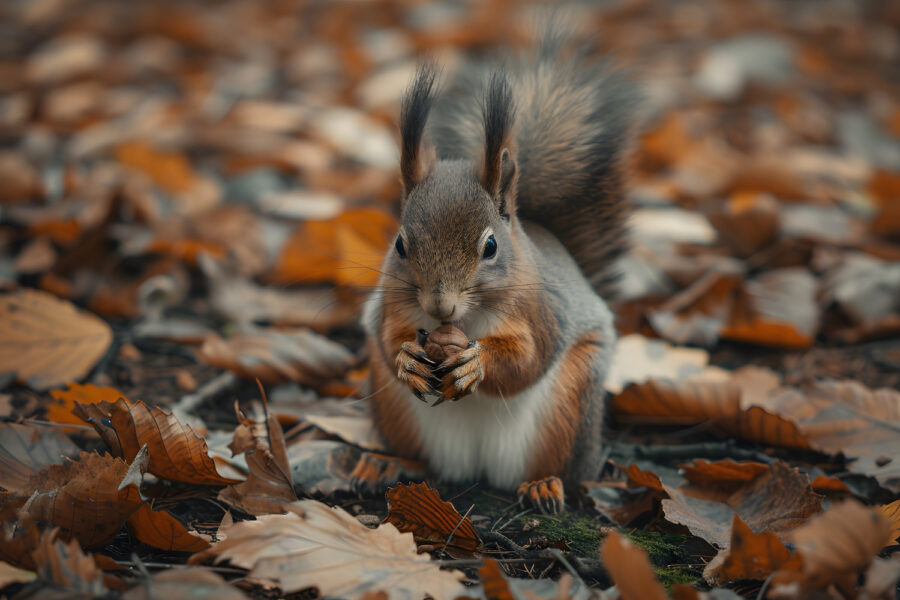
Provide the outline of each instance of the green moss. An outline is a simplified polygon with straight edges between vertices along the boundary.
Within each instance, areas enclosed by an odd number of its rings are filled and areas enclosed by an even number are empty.
[[[627,537],[635,544],[644,549],[648,553],[655,574],[668,591],[674,584],[690,584],[700,579],[701,575],[699,568],[682,567],[672,567],[673,564],[688,564],[697,562],[695,557],[691,558],[691,553],[684,548],[687,539],[684,535],[647,531],[636,531],[626,533]]]
[[[551,542],[564,541],[572,552],[579,556],[596,556],[602,540],[599,524],[594,519],[574,514],[565,513],[560,515],[549,516],[529,514],[518,518],[517,523],[519,527],[536,519],[540,523],[530,531],[528,535],[543,535]]]

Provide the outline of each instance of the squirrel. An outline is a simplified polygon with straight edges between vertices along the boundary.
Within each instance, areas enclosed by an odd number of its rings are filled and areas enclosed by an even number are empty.
[[[563,39],[548,37],[535,54],[490,72],[484,67],[466,70],[449,90],[437,95],[435,67],[422,65],[401,100],[401,228],[383,263],[380,283],[365,304],[363,319],[370,359],[371,400],[376,428],[392,450],[403,457],[423,460],[437,477],[450,482],[485,481],[494,488],[515,492],[544,513],[564,510],[565,489],[599,476],[604,383],[616,342],[613,316],[603,298],[615,287],[614,260],[627,249],[628,204],[623,190],[635,92],[624,76],[581,52],[567,53]],[[465,347],[437,364],[425,351],[421,334],[451,325],[470,339]],[[425,399],[431,394],[449,401],[433,405]]]

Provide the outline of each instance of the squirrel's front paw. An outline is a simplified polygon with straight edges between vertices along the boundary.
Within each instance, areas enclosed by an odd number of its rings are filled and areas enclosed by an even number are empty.
[[[476,341],[472,341],[466,349],[449,357],[438,366],[436,370],[441,376],[442,384],[443,400],[455,400],[475,392],[485,376],[481,355],[481,345]]]
[[[402,382],[422,401],[424,393],[434,393],[433,384],[438,383],[432,372],[435,362],[430,359],[421,345],[415,342],[406,342],[401,345],[401,349],[396,358],[395,363],[397,367],[397,377]]]

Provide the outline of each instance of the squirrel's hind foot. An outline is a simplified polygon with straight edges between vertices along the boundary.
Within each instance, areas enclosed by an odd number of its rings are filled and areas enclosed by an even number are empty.
[[[564,486],[559,477],[552,476],[541,479],[522,483],[517,490],[519,503],[524,506],[529,504],[544,514],[556,514],[563,512],[565,503]]]

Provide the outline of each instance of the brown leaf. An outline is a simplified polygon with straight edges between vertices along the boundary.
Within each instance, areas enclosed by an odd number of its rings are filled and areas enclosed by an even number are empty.
[[[143,505],[139,490],[142,469],[146,466],[147,454],[144,448],[134,459],[130,466],[123,460],[106,455],[82,452],[78,461],[70,461],[62,465],[52,465],[43,469],[30,480],[28,488],[35,490],[22,508],[22,512],[27,514],[37,522],[48,523],[60,528],[59,538],[65,541],[76,539],[86,548],[103,544],[115,535],[127,518]]]
[[[900,195],[900,174],[883,171],[876,171],[869,182],[868,187],[869,193],[876,199],[879,209],[871,225],[873,232],[884,235],[900,235],[900,203],[898,199]]]
[[[890,540],[885,546],[891,546],[897,544],[900,539],[900,500],[897,500],[891,503],[877,507],[888,521],[891,529]]]
[[[0,296],[0,372],[16,372],[17,381],[34,389],[42,390],[84,377],[104,354],[112,341],[112,331],[106,323],[93,315],[77,309],[70,303],[38,290],[24,289]]]
[[[263,515],[256,520],[237,523],[225,530],[226,539],[216,544],[210,549],[192,556],[189,562],[195,564],[212,558],[216,564],[228,560],[234,566],[249,569],[251,578],[275,580],[284,594],[312,587],[317,588],[319,595],[325,597],[362,598],[367,592],[386,591],[389,598],[423,597],[427,594],[435,598],[451,598],[463,593],[462,572],[441,570],[424,554],[418,554],[412,534],[400,534],[392,524],[383,524],[371,530],[342,509],[332,508],[313,500],[301,500],[286,507],[292,511],[284,515]]]
[[[642,470],[638,465],[633,464],[626,467],[618,466],[628,477],[630,482],[638,486],[660,491],[664,489],[663,485],[659,478],[656,474],[646,470]]]
[[[810,587],[822,587],[834,583],[852,589],[857,577],[869,566],[874,558],[890,539],[891,527],[884,515],[876,508],[866,507],[854,500],[848,500],[812,518],[792,533],[791,538],[803,558],[801,570],[806,585]]]
[[[149,472],[162,478],[194,484],[213,485],[227,485],[236,481],[219,475],[212,459],[208,454],[206,442],[194,432],[190,426],[181,425],[175,416],[160,407],[149,407],[140,400],[131,405],[123,398],[113,403],[103,402],[87,405],[78,403],[74,411],[93,426],[116,455],[131,460],[146,444],[149,452]]]
[[[72,413],[77,403],[86,404],[95,404],[103,402],[114,403],[121,399],[130,404],[130,402],[125,395],[115,388],[103,386],[97,386],[91,383],[79,384],[70,382],[66,389],[58,389],[49,391],[55,401],[47,407],[47,418],[51,421],[58,423],[69,423],[86,426],[87,421]]]
[[[205,598],[220,600],[245,600],[249,598],[212,570],[200,567],[190,567],[186,568],[174,568],[156,573],[141,582],[122,596],[123,600],[155,600],[164,598],[168,600],[195,600]]]
[[[622,600],[667,600],[667,595],[663,587],[657,580],[653,572],[646,553],[616,531],[612,531],[604,543],[601,551],[603,563],[610,575],[618,590]]]
[[[611,408],[617,419],[623,418],[627,421],[652,424],[685,425],[712,422],[725,432],[754,442],[791,448],[808,449],[810,444],[793,422],[758,406],[752,406],[750,400],[743,399],[755,393],[754,386],[767,386],[766,375],[759,371],[746,370],[737,372],[729,381],[687,381],[675,384],[652,380],[644,384],[629,386],[613,398]]]
[[[801,563],[801,559],[790,552],[774,533],[764,532],[757,535],[735,513],[732,528],[730,544],[708,563],[704,570],[704,578],[722,583],[746,579],[764,580],[772,573],[782,568],[794,569]]]
[[[718,487],[731,490],[738,488],[765,472],[769,471],[769,466],[762,463],[748,461],[738,462],[727,460],[712,462],[702,459],[694,460],[692,464],[679,466],[684,472],[685,479],[692,484],[707,487]]]
[[[461,515],[450,502],[443,501],[437,492],[426,483],[413,483],[408,485],[400,484],[388,490],[386,494],[388,513],[383,522],[393,524],[400,532],[412,532],[417,542],[421,544],[447,545],[471,552],[475,551],[479,544],[478,537],[469,518]],[[448,539],[452,531],[454,537]]]
[[[353,357],[347,349],[325,337],[308,330],[298,330],[291,332],[268,330],[259,330],[252,334],[235,336],[226,340],[214,334],[207,336],[198,352],[198,359],[202,362],[221,368],[228,369],[245,378],[259,379],[264,383],[279,383],[294,381],[308,385],[316,385],[342,376],[351,366]]]
[[[65,434],[55,429],[38,428],[12,423],[0,423],[0,486],[9,491],[18,492],[28,491],[27,485],[33,475],[50,464],[62,464],[66,456],[70,458],[78,455],[80,450]]]
[[[665,487],[670,498],[661,502],[667,520],[687,526],[691,533],[720,548],[726,547],[730,539],[734,515],[738,515],[754,532],[768,531],[784,539],[791,530],[799,526],[820,509],[821,497],[813,492],[807,476],[779,461],[773,464],[769,471],[761,474],[729,494],[723,495],[721,490],[686,486],[677,488]]]
[[[764,194],[743,192],[732,195],[728,202],[708,215],[709,221],[718,229],[720,241],[732,249],[738,257],[747,257],[760,250],[772,242],[778,234],[779,224],[778,204],[773,197]]]
[[[478,569],[479,578],[484,589],[484,596],[492,600],[514,600],[513,594],[509,587],[509,583],[505,578],[498,562],[492,558],[486,557],[484,560],[484,566]]]
[[[44,531],[32,555],[37,568],[38,580],[47,585],[63,590],[72,595],[84,594],[89,597],[104,596],[109,592],[104,584],[103,573],[91,555],[85,555],[76,539],[70,539],[67,543],[57,538],[58,529]]]
[[[284,284],[329,282],[354,286],[371,286],[377,284],[380,276],[379,271],[385,250],[396,233],[397,221],[388,213],[378,208],[362,208],[350,210],[336,218],[326,221],[308,221],[299,225],[282,249],[281,253],[268,277],[271,282]]]
[[[202,538],[187,530],[183,524],[166,511],[155,511],[146,503],[128,518],[128,526],[133,535],[140,541],[146,544],[166,551],[189,552],[197,552],[209,548],[210,544]]]
[[[249,475],[246,481],[228,487],[220,491],[218,496],[220,500],[254,515],[259,515],[284,512],[281,508],[283,504],[298,500],[294,490],[292,475],[282,430],[275,414],[267,414],[264,422],[258,423],[246,417],[236,406],[235,410],[240,424],[236,429],[234,439],[230,447],[234,455],[245,453],[249,469]]]
[[[197,183],[195,174],[186,158],[180,154],[160,151],[142,142],[131,142],[119,146],[116,150],[116,157],[122,164],[138,170],[149,176],[157,185],[170,192],[185,192],[191,190]]]

